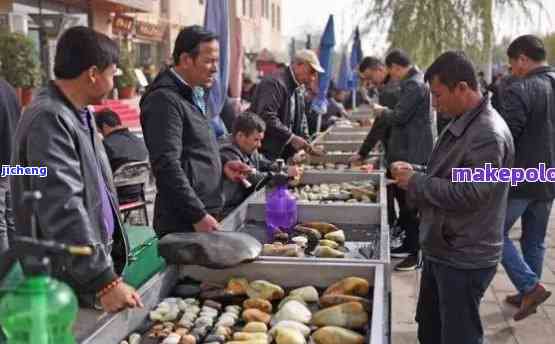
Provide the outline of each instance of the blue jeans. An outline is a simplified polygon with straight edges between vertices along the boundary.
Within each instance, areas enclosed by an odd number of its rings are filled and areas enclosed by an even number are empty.
[[[505,225],[503,254],[502,263],[510,279],[518,291],[521,295],[532,291],[540,280],[542,271],[545,249],[545,237],[553,200],[544,201],[509,197],[508,201]],[[520,241],[522,255],[520,255],[512,241],[509,238],[509,232],[512,227],[519,217],[521,218],[522,226],[522,234]]]

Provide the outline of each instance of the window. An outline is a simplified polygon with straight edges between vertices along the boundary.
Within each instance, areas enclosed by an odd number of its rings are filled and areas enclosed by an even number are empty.
[[[273,3],[271,6],[271,19],[272,27],[275,27],[275,19],[276,15],[275,6]]]
[[[263,19],[265,11],[265,0],[260,0],[260,5],[261,3],[260,11],[261,9],[260,15]]]
[[[165,15],[169,14],[169,0],[160,0],[160,12]]]
[[[277,5],[277,15],[276,22],[277,30],[280,31],[281,29],[281,9],[279,5]]]
[[[269,0],[264,0],[265,2],[265,16],[268,20],[270,17],[270,7]]]
[[[202,5],[204,5],[204,0],[199,0],[199,4]]]
[[[254,18],[254,0],[249,0],[249,16],[252,18]]]
[[[242,3],[242,12],[243,16],[247,16],[247,0],[243,0]]]

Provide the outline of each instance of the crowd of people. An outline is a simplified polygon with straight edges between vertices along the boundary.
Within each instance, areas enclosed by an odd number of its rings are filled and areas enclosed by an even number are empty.
[[[267,179],[273,160],[290,158],[300,151],[315,152],[310,142],[311,108],[305,98],[323,69],[316,54],[308,49],[297,52],[290,65],[277,75],[265,77],[256,84],[249,79],[243,92],[250,105],[249,110],[232,116],[229,137],[219,140],[206,104],[206,94],[214,82],[219,62],[218,37],[198,25],[184,28],[176,39],[172,66],[160,72],[151,82],[140,102],[140,117],[144,142],[124,128],[116,115],[108,110],[93,114],[90,105],[99,104],[112,88],[119,54],[115,41],[86,27],[69,28],[57,41],[54,73],[56,78],[43,88],[22,114],[10,85],[0,82],[0,164],[48,167],[48,177],[14,176],[0,179],[0,251],[6,249],[13,234],[31,236],[29,209],[23,206],[25,192],[37,190],[43,194],[37,210],[39,237],[69,244],[88,245],[93,249],[93,256],[53,261],[51,274],[69,284],[77,293],[82,307],[99,307],[108,312],[143,306],[139,294],[122,280],[121,273],[127,258],[127,237],[118,212],[118,203],[125,192],[115,189],[111,173],[123,163],[148,159],[157,184],[153,226],[159,237],[176,232],[209,232],[218,230],[227,206],[237,206],[251,191]],[[407,53],[395,48],[382,58],[364,57],[358,71],[362,85],[372,85],[377,102],[362,88],[357,97],[370,102],[375,119],[372,127],[352,162],[364,160],[379,141],[384,145],[389,177],[395,181],[388,189],[389,224],[405,232],[402,245],[392,250],[391,256],[405,258],[395,268],[402,271],[423,268],[417,312],[418,336],[421,343],[483,343],[483,332],[479,312],[480,301],[501,263],[518,292],[505,300],[516,307],[515,320],[525,319],[552,295],[541,283],[546,231],[555,191],[553,183],[524,182],[515,187],[507,183],[452,182],[452,168],[483,168],[486,163],[495,168],[533,168],[542,163],[549,167],[555,166],[555,70],[547,64],[544,43],[536,36],[526,35],[513,40],[507,52],[513,80],[499,87],[495,107],[482,89],[474,64],[463,52],[449,51],[438,57],[424,72],[417,68]],[[325,121],[330,126],[334,118],[347,117],[349,94],[332,86]],[[522,220],[521,254],[508,236],[518,218]],[[294,165],[287,170],[291,177],[301,173]],[[395,201],[400,214],[395,214]]]

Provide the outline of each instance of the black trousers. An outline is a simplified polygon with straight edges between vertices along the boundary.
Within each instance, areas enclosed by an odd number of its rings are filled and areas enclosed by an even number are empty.
[[[419,249],[419,220],[417,208],[411,208],[406,201],[406,191],[394,185],[392,185],[395,198],[397,200],[399,207],[399,212],[398,223],[401,229],[405,231],[405,237],[403,241],[403,246],[410,254],[416,254]]]
[[[480,344],[484,342],[482,325],[479,312],[480,302],[496,271],[496,266],[484,269],[468,270],[457,269],[444,264],[434,262],[424,258],[420,290],[416,314],[416,320],[418,324],[418,337],[420,344]]]

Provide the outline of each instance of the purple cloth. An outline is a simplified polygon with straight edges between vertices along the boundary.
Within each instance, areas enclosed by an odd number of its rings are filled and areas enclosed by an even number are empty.
[[[107,185],[100,167],[100,164],[97,157],[95,163],[97,167],[98,179],[99,180],[98,187],[101,198],[102,210],[104,225],[109,238],[112,238],[115,229],[114,208],[111,202]],[[97,149],[95,142],[94,135],[96,135],[93,128],[91,124],[92,116],[88,109],[83,109],[85,110],[79,112],[82,121],[84,125],[88,128],[90,135],[91,143],[93,148],[96,153]]]

